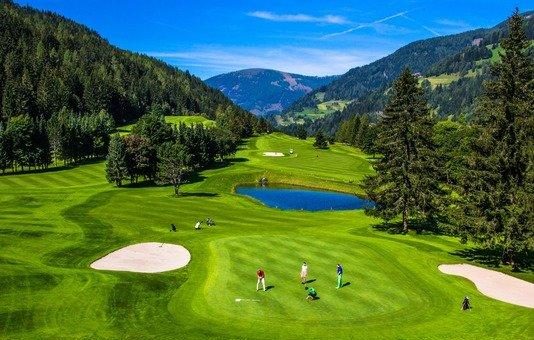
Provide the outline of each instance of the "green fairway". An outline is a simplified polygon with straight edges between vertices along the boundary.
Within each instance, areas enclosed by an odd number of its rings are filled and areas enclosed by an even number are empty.
[[[137,186],[116,188],[106,182],[103,162],[43,173],[0,176],[0,338],[13,339],[104,338],[158,339],[251,338],[257,339],[298,338],[350,338],[439,339],[462,338],[526,339],[534,337],[533,309],[506,304],[481,295],[470,281],[440,273],[436,266],[442,263],[458,263],[467,261],[450,253],[466,248],[456,238],[423,234],[395,235],[373,229],[372,224],[379,222],[360,211],[314,212],[275,210],[233,192],[235,185],[254,182],[265,176],[271,181],[356,193],[363,193],[358,185],[364,176],[373,173],[367,156],[354,148],[339,144],[332,145],[329,150],[315,150],[312,139],[303,141],[280,133],[253,138],[245,142],[228,166],[205,171],[182,188],[183,196],[174,198],[171,187]],[[191,263],[183,269],[157,274],[98,271],[88,268],[91,262],[116,249],[139,242],[164,242],[184,245],[191,253]],[[308,262],[310,285],[318,291],[319,300],[308,302],[298,275],[302,261]],[[256,292],[256,269],[261,266],[265,269],[268,292]],[[346,286],[336,290],[336,266],[338,262],[344,265]],[[212,217],[217,226],[196,232],[193,228],[195,221]],[[474,309],[468,312],[460,312],[460,303],[465,295],[470,296]],[[295,152],[288,157],[264,157],[266,151],[288,153],[290,148]],[[533,283],[534,273],[513,274]],[[177,225],[177,233],[169,233],[170,222]]]
[[[216,125],[215,121],[206,118],[202,116],[165,116],[165,122],[175,125],[182,123],[189,125],[196,124],[202,124],[206,127],[213,127]],[[124,125],[116,128],[120,135],[125,135],[130,133],[134,125],[135,124]]]

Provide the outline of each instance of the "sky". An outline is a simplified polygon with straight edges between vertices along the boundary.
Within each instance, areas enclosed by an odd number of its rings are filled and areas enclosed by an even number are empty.
[[[16,0],[19,4],[52,11],[90,27],[112,44],[124,49],[150,55],[205,79],[218,74],[249,68],[268,68],[299,74],[320,76],[344,73],[354,67],[364,65],[385,56],[412,41],[457,33],[481,27],[491,27],[506,19],[517,6],[522,11],[533,10],[534,0],[407,0],[403,1],[359,0],[346,1],[336,0],[277,0],[271,1],[241,0],[237,1],[131,0]]]

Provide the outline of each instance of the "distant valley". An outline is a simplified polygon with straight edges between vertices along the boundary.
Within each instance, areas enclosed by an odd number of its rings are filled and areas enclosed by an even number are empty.
[[[269,114],[279,113],[287,108],[297,100],[309,93],[326,85],[338,78],[338,76],[327,76],[323,77],[299,75],[275,70],[263,69],[247,69],[219,75],[210,78],[205,81],[208,85],[223,92],[228,97],[236,104],[260,117]]]

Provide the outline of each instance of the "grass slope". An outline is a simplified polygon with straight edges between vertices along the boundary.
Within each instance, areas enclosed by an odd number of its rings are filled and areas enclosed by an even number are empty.
[[[202,116],[165,116],[165,121],[170,124],[177,125],[183,123],[190,125],[203,123],[205,127],[214,127],[216,123],[212,120],[206,118]],[[130,133],[134,125],[135,124],[130,124],[118,127],[117,130],[120,135],[126,135]]]
[[[249,139],[228,166],[206,171],[183,187],[183,197],[173,198],[169,187],[140,186],[116,189],[105,182],[102,162],[60,171],[0,177],[0,338],[18,339],[97,338],[303,338],[473,338],[528,339],[534,335],[531,310],[496,301],[481,295],[470,281],[440,273],[437,264],[465,261],[450,253],[464,249],[454,238],[429,235],[393,235],[374,230],[371,226],[376,221],[359,211],[327,212],[278,211],[232,193],[235,184],[255,181],[265,175],[271,180],[358,193],[357,182],[372,171],[365,155],[350,147],[335,145],[328,150],[315,151],[311,140],[303,141],[279,134]],[[90,263],[109,252],[129,244],[149,241],[183,244],[192,252],[192,261],[187,268],[160,274],[142,274],[96,271],[89,268]],[[297,276],[303,259],[309,263],[310,277],[321,298],[308,304]],[[266,292],[255,292],[255,271],[259,265],[265,267],[267,284],[274,287]],[[338,261],[344,264],[348,286],[335,290],[335,265]],[[215,228],[193,231],[194,221],[210,216],[218,223]],[[458,311],[464,294],[471,297],[475,309],[466,313]],[[262,157],[264,151],[286,152],[290,147],[296,151],[291,157]],[[534,282],[533,273],[521,273],[520,277]],[[168,232],[170,222],[178,226],[178,233]],[[236,298],[261,300],[257,302],[235,302]]]

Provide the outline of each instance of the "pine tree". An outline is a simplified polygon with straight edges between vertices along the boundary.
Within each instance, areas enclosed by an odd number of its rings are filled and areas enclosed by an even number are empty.
[[[296,137],[302,140],[306,140],[307,138],[307,132],[303,125],[298,125],[296,132]]]
[[[462,180],[462,197],[460,229],[464,237],[468,236],[492,248],[502,250],[502,260],[511,264],[515,270],[520,266],[520,260],[529,258],[527,253],[534,248],[534,161],[534,99],[533,62],[525,50],[530,43],[524,31],[522,18],[517,9],[509,19],[509,36],[500,42],[505,52],[501,54],[501,62],[492,66],[492,79],[486,83],[484,95],[480,103],[476,117],[482,133],[473,146],[473,152],[468,159],[469,165]]]
[[[376,204],[373,212],[387,220],[392,219],[401,214],[404,233],[408,230],[409,220],[414,219],[427,221],[435,216],[438,206],[437,202],[441,193],[437,179],[438,170],[437,161],[432,140],[432,130],[433,122],[421,89],[418,85],[418,78],[413,76],[410,70],[405,69],[393,85],[393,93],[378,124],[378,138],[377,143],[378,151],[384,156],[374,165],[376,176],[365,178],[364,187],[368,195]]]
[[[321,131],[317,132],[317,133],[315,137],[315,141],[313,145],[315,148],[324,149],[328,148],[328,143],[326,138],[322,132]]]
[[[126,150],[124,142],[122,138],[118,135],[114,135],[111,139],[110,143],[109,148],[106,165],[106,177],[109,183],[115,183],[115,185],[120,187],[122,185],[122,181],[126,178],[127,174],[126,162],[125,160],[126,154]]]

